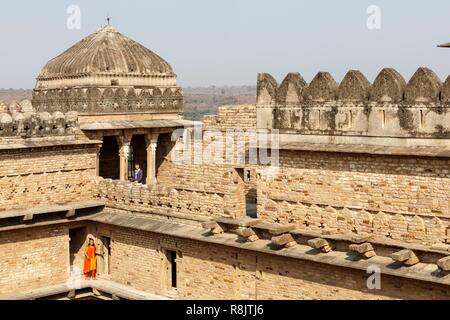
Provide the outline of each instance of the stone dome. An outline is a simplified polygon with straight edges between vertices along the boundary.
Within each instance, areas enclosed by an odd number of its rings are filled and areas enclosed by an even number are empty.
[[[176,86],[176,76],[171,67],[164,59],[135,41],[123,35],[110,26],[99,29],[99,30],[80,41],[64,52],[47,63],[38,75],[36,89],[53,89],[80,86],[108,86],[113,85],[136,86]]]
[[[151,119],[155,113],[166,117],[179,117],[183,112],[183,97],[182,90],[176,83],[176,77],[170,65],[163,59],[148,49],[118,32],[111,27],[107,26],[90,35],[47,63],[37,78],[37,83],[33,93],[32,104],[37,112],[65,112],[75,111],[79,113],[81,117],[96,117],[105,115],[109,118],[119,117],[142,119],[143,113]]]

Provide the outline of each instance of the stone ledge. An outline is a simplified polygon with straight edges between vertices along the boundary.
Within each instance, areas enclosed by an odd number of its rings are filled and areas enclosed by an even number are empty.
[[[361,244],[365,242],[369,242],[375,245],[389,246],[391,247],[412,250],[421,252],[441,254],[446,255],[450,254],[449,251],[444,249],[445,247],[441,245],[429,246],[386,239],[382,239],[372,234],[350,234],[321,232],[297,229],[294,225],[281,225],[273,223],[263,222],[259,222],[261,219],[244,218],[247,220],[253,220],[256,222],[248,225],[255,231],[259,230],[268,232],[273,235],[280,235],[288,232],[294,235],[313,238],[322,238],[326,240],[339,241],[343,241],[357,244]],[[233,225],[238,225],[239,223],[237,219],[229,218],[217,218],[222,220],[224,224]]]
[[[242,227],[249,227],[257,225],[260,221],[259,219],[255,219],[246,217],[237,219],[230,218],[224,217],[220,217],[215,220],[217,223],[231,225]]]
[[[59,213],[66,212],[66,217],[71,217],[76,214],[76,210],[92,208],[101,207],[105,206],[104,202],[95,200],[86,200],[88,201],[75,202],[59,205],[38,206],[29,209],[0,211],[0,219],[15,218],[22,218],[27,221],[32,220],[34,216],[51,213]]]
[[[84,131],[111,130],[142,128],[165,128],[169,127],[173,128],[182,127],[192,127],[196,125],[201,125],[201,123],[199,122],[188,120],[181,119],[177,120],[155,120],[133,121],[130,120],[126,121],[119,121],[97,122],[91,123],[89,122],[80,124],[80,129]]]
[[[327,152],[358,153],[388,155],[406,155],[440,157],[450,157],[450,147],[448,139],[418,138],[379,136],[356,136],[334,135],[303,134],[301,135],[293,133],[283,133],[279,134],[279,150],[293,150]],[[261,148],[267,147],[267,136],[258,136],[258,147]]]
[[[118,298],[122,298],[128,300],[171,300],[170,298],[163,296],[142,291],[133,288],[116,282],[104,279],[88,280],[80,279],[78,284],[75,286],[68,286],[66,283],[28,291],[13,295],[7,296],[0,296],[0,299],[5,300],[32,300],[41,299],[52,296],[67,294],[69,296],[74,295],[74,291],[86,289],[92,289],[94,295],[101,293],[101,292],[109,294]]]
[[[78,140],[73,137],[69,136],[63,136],[65,137],[60,137],[38,138],[28,139],[16,138],[7,140],[0,138],[0,151],[5,150],[21,149],[42,148],[47,148],[69,146],[79,146],[98,145],[102,144],[102,141],[96,140]]]
[[[262,239],[252,242],[245,242],[239,241],[239,236],[233,233],[225,233],[213,235],[209,235],[205,233],[205,229],[195,226],[168,223],[164,223],[147,218],[130,218],[129,215],[117,214],[110,214],[106,212],[92,217],[91,221],[110,224],[117,226],[158,233],[181,238],[228,246],[239,249],[248,250],[274,255],[304,260],[360,270],[366,272],[367,268],[373,265],[377,265],[384,274],[418,280],[450,285],[450,274],[444,273],[434,264],[420,262],[412,266],[406,267],[399,267],[395,265],[391,257],[375,256],[368,259],[349,259],[348,252],[333,251],[326,253],[320,253],[312,254],[309,246],[300,244],[279,250],[273,250],[271,246],[271,240]]]

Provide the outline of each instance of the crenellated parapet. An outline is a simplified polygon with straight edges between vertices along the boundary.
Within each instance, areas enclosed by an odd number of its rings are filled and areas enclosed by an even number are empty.
[[[0,101],[0,113],[4,113],[25,112],[33,112],[34,110],[33,106],[29,100],[26,99],[19,102],[15,101],[14,101],[7,103]]]
[[[394,69],[386,68],[381,71],[372,84],[360,71],[350,70],[339,84],[328,72],[319,72],[308,85],[299,73],[289,73],[280,85],[270,74],[263,73],[258,75],[257,92],[257,128],[271,128],[308,134],[347,135],[450,138],[450,77],[443,83],[431,69],[419,68],[408,82]]]
[[[15,137],[26,138],[37,137],[54,136],[71,135],[78,126],[78,114],[72,111],[67,113],[55,112],[51,114],[47,112],[15,112],[4,112],[0,113],[0,137]]]
[[[33,105],[37,111],[54,112],[58,111],[63,112],[76,111],[81,114],[145,113],[183,113],[183,98],[182,89],[178,87],[141,87],[143,88],[120,86],[109,86],[107,87],[75,87],[63,89],[35,89],[33,92]]]
[[[241,192],[233,185],[224,186],[224,188],[213,188],[209,190],[200,190],[193,187],[186,186],[183,181],[175,185],[170,184],[146,185],[108,179],[97,178],[96,182],[98,190],[98,198],[103,201],[110,207],[125,210],[131,210],[143,213],[151,213],[168,217],[188,218],[196,220],[205,217],[216,217],[220,216],[235,217],[242,215],[242,211],[238,204],[240,200]]]

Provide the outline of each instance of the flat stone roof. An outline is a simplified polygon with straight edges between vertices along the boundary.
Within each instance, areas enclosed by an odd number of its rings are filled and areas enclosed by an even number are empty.
[[[29,209],[17,210],[8,210],[0,211],[0,231],[6,231],[30,228],[35,227],[67,223],[71,223],[79,221],[86,221],[103,209],[104,203],[100,201],[92,200],[81,202],[73,202],[62,205],[56,205],[40,206]],[[50,215],[43,220],[39,218],[50,213]],[[93,212],[82,213],[82,210],[85,210],[89,209]]]
[[[82,201],[72,202],[64,204],[58,205],[53,205],[37,206],[30,208],[26,209],[10,210],[0,211],[0,219],[19,217],[30,215],[37,215],[51,213],[63,212],[71,210],[76,210],[92,208],[99,207],[104,207],[105,205],[104,201],[92,200]]]
[[[106,293],[111,294],[119,298],[130,300],[171,300],[170,298],[163,296],[146,292],[132,288],[132,287],[108,280],[99,278],[96,280],[86,280],[81,277],[83,276],[77,276],[70,279],[70,282],[24,292],[12,295],[0,297],[3,300],[27,300],[44,299],[48,297],[65,294],[66,292],[69,296],[71,291],[87,289],[91,289],[95,292],[100,293]]]
[[[382,273],[384,274],[418,280],[450,285],[450,274],[443,275],[439,275],[439,270],[436,264],[426,263],[421,262],[409,267],[393,267],[393,261],[390,257],[380,256],[376,256],[366,260],[365,259],[357,260],[349,259],[347,252],[333,251],[326,253],[312,253],[312,248],[306,245],[298,244],[292,247],[279,250],[272,250],[270,240],[263,239],[253,242],[245,242],[239,241],[238,235],[231,233],[226,233],[209,235],[208,231],[198,226],[178,224],[169,222],[159,221],[143,215],[139,215],[126,213],[112,212],[105,211],[94,216],[90,220],[102,223],[140,230],[163,234],[182,238],[228,246],[246,250],[250,250],[268,254],[275,255],[321,263],[337,266],[351,268],[366,271],[368,267],[375,264],[379,266]]]
[[[382,273],[388,275],[442,284],[450,286],[450,273],[442,273],[436,264],[432,263],[420,262],[412,266],[405,267],[396,265],[390,256],[374,256],[367,260],[349,256],[349,251],[333,251],[326,253],[316,252],[308,245],[298,243],[294,246],[280,249],[274,249],[271,239],[260,238],[253,242],[244,242],[236,233],[228,232],[213,234],[198,224],[193,225],[155,219],[154,215],[118,211],[113,209],[105,208],[102,212],[81,216],[74,216],[73,219],[62,218],[52,221],[39,222],[30,225],[24,224],[0,228],[1,231],[10,229],[25,228],[78,221],[89,221],[165,235],[231,247],[244,250],[249,250],[266,254],[314,262],[366,271],[368,267],[375,264],[379,266]],[[397,248],[404,248],[432,253],[448,254],[438,248],[429,248],[419,245],[401,243],[396,241],[388,241],[381,243],[374,239],[369,241],[375,245],[382,245]],[[350,241],[344,236],[311,234],[300,230],[290,230],[289,233],[340,241]],[[251,228],[268,230],[272,235],[278,232],[272,232],[276,225],[261,222],[251,226]],[[247,221],[242,220],[218,219],[219,223],[230,223],[234,225],[248,225]]]
[[[86,145],[101,144],[103,141],[95,140],[79,140],[74,137],[44,137],[40,138],[18,139],[0,140],[0,150],[24,149],[42,147],[62,146],[77,145]]]
[[[332,152],[353,153],[381,154],[384,155],[402,155],[425,156],[450,157],[450,149],[443,149],[435,147],[418,146],[414,147],[402,147],[382,146],[366,145],[362,144],[356,145],[334,144],[313,144],[291,143],[287,143],[280,146],[280,149],[285,150],[293,150],[316,151]]]
[[[86,131],[110,130],[123,129],[146,128],[160,128],[175,127],[191,127],[200,122],[183,119],[178,120],[159,120],[127,121],[112,121],[85,123],[80,124],[80,129]]]

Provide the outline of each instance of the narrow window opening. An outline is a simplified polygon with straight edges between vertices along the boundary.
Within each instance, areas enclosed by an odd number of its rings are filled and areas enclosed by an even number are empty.
[[[424,121],[423,110],[420,110],[420,128],[422,128],[424,123]]]
[[[167,250],[166,253],[166,258],[167,262],[166,267],[166,272],[167,284],[168,288],[177,288],[177,252],[172,250]]]

